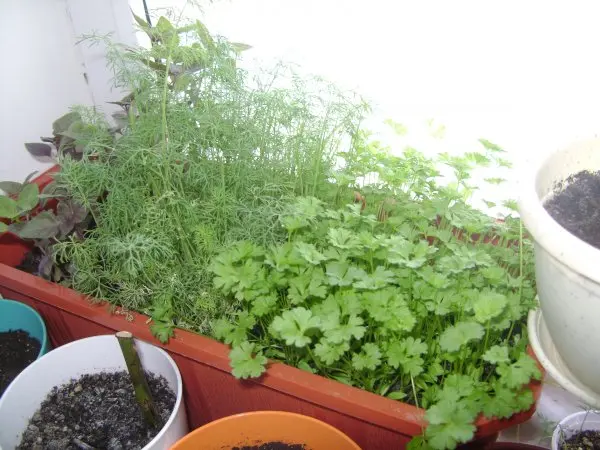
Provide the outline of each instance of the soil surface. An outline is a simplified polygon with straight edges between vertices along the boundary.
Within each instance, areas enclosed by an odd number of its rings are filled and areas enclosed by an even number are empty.
[[[600,249],[600,172],[592,172],[583,171],[568,178],[565,182],[558,185],[555,194],[548,199],[544,204],[545,209],[560,225],[579,238],[595,247]]]
[[[173,409],[176,397],[164,378],[147,373],[148,381],[155,403],[160,415],[159,426],[155,429],[146,425],[136,402],[129,374],[125,371],[110,373],[88,374],[59,387],[54,387],[37,412],[33,416],[16,450],[74,450],[82,448],[74,443],[79,441],[100,450],[128,450],[141,449],[157,434],[167,421]]]
[[[40,351],[41,345],[40,341],[30,336],[28,332],[21,330],[13,330],[5,332],[0,332],[0,397],[15,377],[25,368],[36,359]]]
[[[305,450],[304,444],[289,444],[281,442],[269,442],[258,445],[254,445],[239,447],[234,447],[230,450]]]
[[[582,431],[568,438],[565,442],[561,444],[560,449],[563,450],[596,450],[600,449],[600,431],[594,430],[585,430],[587,431]]]

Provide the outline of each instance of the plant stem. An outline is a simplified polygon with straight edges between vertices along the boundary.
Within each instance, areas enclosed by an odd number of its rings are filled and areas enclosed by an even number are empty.
[[[157,423],[158,413],[151,394],[148,383],[136,349],[132,333],[125,331],[121,331],[116,333],[117,338],[134,388],[135,396],[145,421],[152,427],[156,429]]]

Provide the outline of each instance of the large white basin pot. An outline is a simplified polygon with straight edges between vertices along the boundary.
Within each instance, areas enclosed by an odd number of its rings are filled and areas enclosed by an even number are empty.
[[[520,214],[535,243],[535,258],[537,286],[543,317],[555,347],[574,377],[594,391],[600,394],[600,251],[575,236],[559,225],[546,211],[543,206],[544,199],[555,190],[556,184],[584,170],[600,171],[600,139],[593,139],[574,144],[551,155],[522,180],[521,197],[519,201]]]
[[[53,387],[62,385],[84,374],[91,374],[104,371],[111,372],[126,370],[125,362],[116,337],[112,335],[104,335],[82,339],[60,347],[50,352],[30,365],[13,380],[0,400],[0,450],[13,450],[20,443],[22,433],[26,428],[29,421]],[[176,394],[176,401],[173,411],[163,429],[142,450],[166,450],[188,432],[187,421],[183,399],[183,389],[181,375],[173,359],[163,350],[150,344],[136,340],[136,347],[144,369],[157,375],[162,375]]]

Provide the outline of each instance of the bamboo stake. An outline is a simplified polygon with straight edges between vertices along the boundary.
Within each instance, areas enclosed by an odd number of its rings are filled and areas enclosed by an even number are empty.
[[[125,331],[121,331],[116,333],[117,338],[125,360],[131,381],[133,385],[136,399],[139,405],[145,420],[149,425],[155,428],[157,425],[157,419],[158,415],[149,387],[143,368],[136,349],[132,333]]]

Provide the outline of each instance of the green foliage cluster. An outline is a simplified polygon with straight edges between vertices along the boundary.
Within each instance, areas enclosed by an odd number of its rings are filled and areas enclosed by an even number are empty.
[[[373,203],[371,213],[358,202],[343,209],[333,209],[314,197],[298,198],[280,218],[289,238],[282,244],[267,247],[244,241],[218,256],[212,266],[215,286],[242,306],[234,321],[224,317],[214,323],[213,335],[233,347],[230,355],[233,374],[239,378],[256,377],[264,372],[268,359],[275,359],[393,399],[402,400],[427,409],[428,426],[423,436],[413,442],[413,448],[452,448],[473,438],[477,416],[505,418],[530,407],[534,398],[526,383],[541,376],[533,359],[526,354],[526,314],[535,304],[532,265],[532,243],[524,237],[519,221],[509,217],[502,224],[471,208],[465,201],[475,188],[469,184],[471,170],[478,165],[504,164],[498,148],[482,140],[485,150],[460,157],[441,155],[439,159],[429,159],[413,149],[396,156],[363,134],[354,154],[348,156],[346,167],[336,175],[351,184],[370,175],[374,180],[368,187]],[[453,182],[438,184],[441,163],[454,172]]]
[[[0,226],[45,244],[45,258],[62,269],[69,268],[67,283],[84,294],[151,315],[154,335],[167,342],[176,325],[211,335],[230,345],[232,373],[238,378],[260,377],[271,359],[427,409],[428,429],[410,445],[414,448],[451,448],[472,438],[476,416],[507,417],[530,406],[533,396],[525,385],[540,374],[526,351],[525,315],[534,304],[532,246],[518,219],[508,217],[500,223],[467,204],[476,188],[471,176],[474,167],[509,166],[497,145],[481,139],[482,151],[429,158],[411,147],[395,154],[359,127],[367,105],[320,80],[303,79],[284,66],[254,77],[237,66],[237,57],[247,46],[212,37],[200,22],[179,26],[162,17],[154,27],[135,17],[152,42],[151,49],[122,48],[100,37],[89,37],[90,42],[106,41],[118,84],[131,93],[118,102],[117,127],[110,127],[98,114],[81,109],[63,117],[51,140],[58,148],[60,171],[48,191],[41,194],[29,184],[0,185],[14,190],[0,200],[0,215],[13,223]],[[39,202],[50,195],[59,198],[57,210],[34,214]],[[53,235],[41,235],[43,220],[51,222]],[[398,134],[406,131],[399,123],[387,122]],[[35,226],[39,235],[22,231]]]
[[[163,16],[153,28],[136,18],[154,41],[150,50],[108,46],[119,84],[132,92],[120,102],[127,125],[110,147],[102,139],[88,139],[82,149],[81,161],[62,154],[56,183],[91,212],[95,225],[84,240],[64,240],[54,246],[56,259],[73,263],[72,286],[80,292],[152,315],[154,333],[161,339],[167,341],[175,325],[208,333],[212,318],[226,316],[236,308],[214,291],[208,266],[214,254],[237,240],[249,240],[266,246],[285,237],[277,222],[287,200],[297,195],[323,196],[329,185],[328,177],[345,140],[357,128],[366,105],[322,82],[303,80],[281,66],[275,72],[254,77],[235,65],[238,53],[245,47],[212,37],[200,22],[177,28]],[[91,37],[92,43],[103,38]]]

